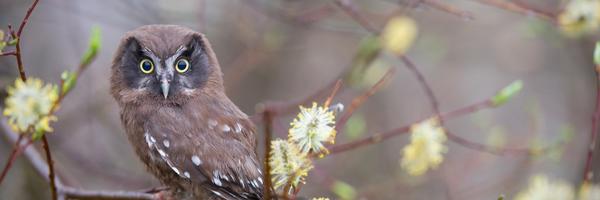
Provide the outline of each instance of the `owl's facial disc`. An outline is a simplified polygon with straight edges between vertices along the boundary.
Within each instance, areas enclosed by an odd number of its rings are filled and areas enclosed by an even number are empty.
[[[121,61],[121,71],[127,87],[139,93],[153,98],[158,97],[160,101],[171,102],[183,99],[182,97],[189,97],[200,94],[198,91],[202,91],[211,73],[211,66],[208,55],[204,50],[201,38],[190,36],[189,40],[181,44],[174,51],[172,47],[164,49],[158,48],[156,44],[150,43],[146,46],[141,43],[135,38],[129,39]]]

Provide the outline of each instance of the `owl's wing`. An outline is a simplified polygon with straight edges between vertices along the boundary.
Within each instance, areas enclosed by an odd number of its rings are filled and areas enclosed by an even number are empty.
[[[146,124],[144,136],[147,143],[156,159],[164,161],[174,174],[195,184],[201,185],[217,195],[225,199],[262,199],[262,188],[263,184],[261,168],[256,156],[254,136],[255,129],[250,121],[245,119],[208,119],[205,125],[196,126],[174,119],[173,123]],[[201,127],[199,128],[187,128],[189,127]]]

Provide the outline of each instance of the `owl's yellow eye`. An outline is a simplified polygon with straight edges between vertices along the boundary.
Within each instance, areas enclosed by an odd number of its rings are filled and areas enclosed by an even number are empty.
[[[190,64],[188,60],[184,58],[182,58],[177,61],[175,65],[175,69],[180,73],[184,73],[189,70]]]
[[[139,66],[141,71],[146,74],[152,73],[154,69],[154,66],[151,60],[147,59],[142,59],[144,60],[140,61]]]

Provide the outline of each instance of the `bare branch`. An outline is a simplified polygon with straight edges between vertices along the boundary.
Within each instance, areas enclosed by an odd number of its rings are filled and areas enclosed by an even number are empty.
[[[478,2],[491,6],[510,11],[521,14],[526,16],[530,16],[532,15],[548,21],[554,24],[556,24],[556,16],[552,14],[540,11],[535,9],[529,8],[521,4],[516,3],[504,0],[478,0]]]
[[[584,180],[590,182],[593,177],[592,166],[593,154],[596,147],[597,137],[598,133],[597,129],[598,121],[600,118],[600,65],[595,66],[596,74],[596,99],[595,110],[593,114],[591,122],[590,137],[590,145],[588,149],[584,170],[583,174]]]
[[[340,131],[340,128],[344,126],[344,125],[347,121],[353,114],[355,110],[359,108],[366,100],[377,92],[395,73],[395,68],[392,67],[381,77],[379,81],[361,95],[353,99],[348,109],[340,118],[336,123],[336,131]]]
[[[461,10],[451,5],[447,4],[443,1],[437,0],[422,0],[423,2],[424,3],[431,7],[451,14],[460,17],[464,19],[473,20],[476,18],[470,12]]]

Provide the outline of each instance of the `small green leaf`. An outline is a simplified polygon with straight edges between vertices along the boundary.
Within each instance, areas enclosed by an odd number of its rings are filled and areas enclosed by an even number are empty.
[[[63,95],[67,94],[76,84],[77,80],[77,74],[69,71],[64,71],[61,75],[61,80],[63,81],[62,90],[61,90]]]
[[[596,44],[594,52],[594,62],[596,65],[600,65],[600,41],[596,42]]]
[[[332,187],[332,191],[340,198],[338,199],[347,200],[351,200],[356,198],[356,191],[354,187],[344,182],[340,181],[335,181]]]
[[[493,106],[500,106],[507,102],[510,99],[521,91],[523,87],[523,84],[521,80],[517,80],[512,83],[501,90],[491,99]]]
[[[90,64],[91,62],[95,57],[101,46],[101,31],[99,27],[95,26],[92,29],[91,35],[88,48],[81,61],[81,66],[86,66]]]
[[[12,46],[16,45],[19,40],[20,39],[16,38],[7,42],[7,45]]]

